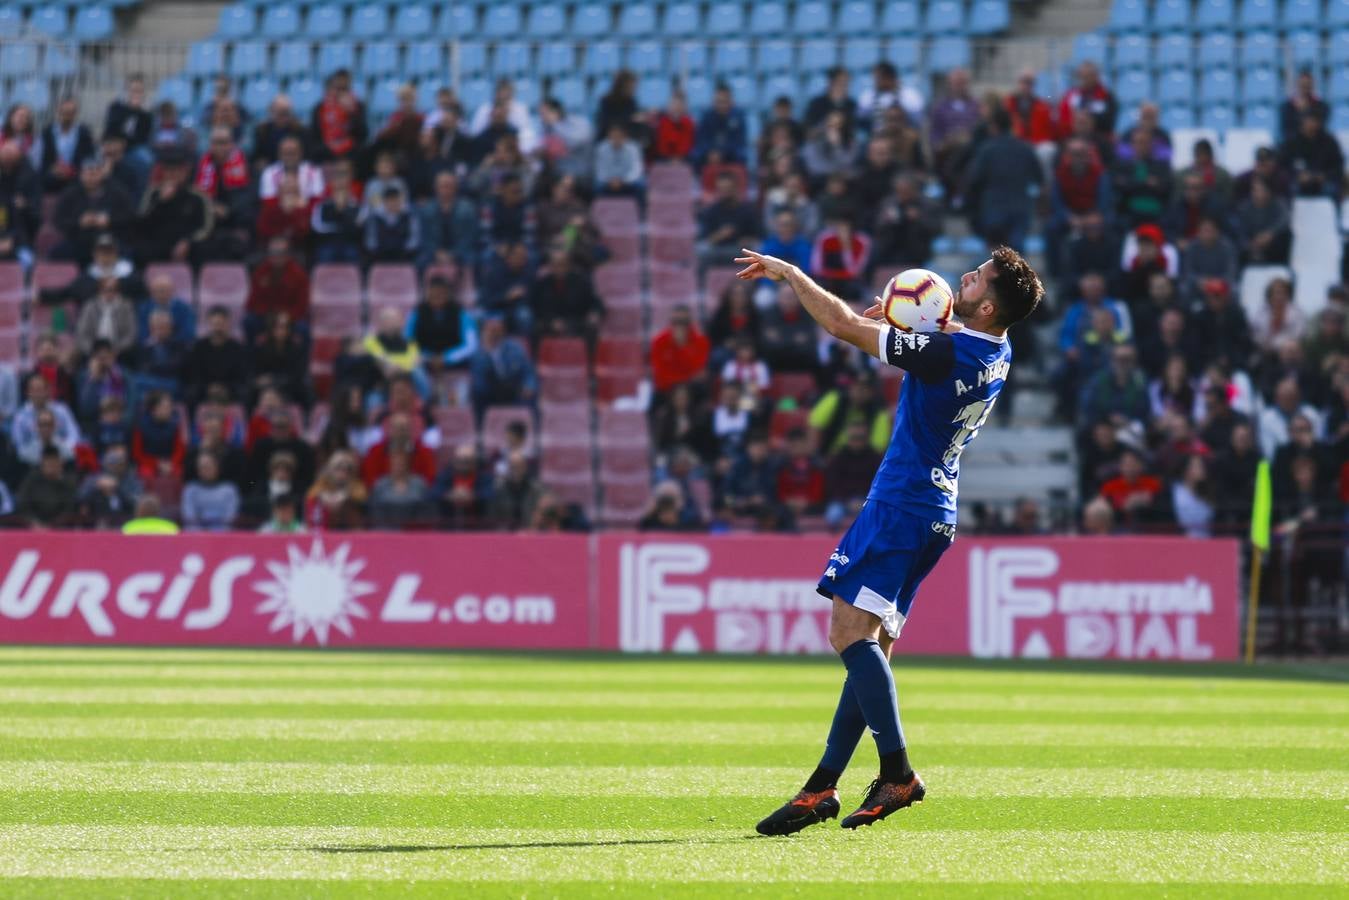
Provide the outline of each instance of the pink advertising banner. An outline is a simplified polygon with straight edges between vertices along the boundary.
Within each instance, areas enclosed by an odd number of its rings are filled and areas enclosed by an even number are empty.
[[[312,645],[367,647],[580,648],[590,645],[589,538],[584,536],[533,536],[413,534],[401,535],[359,534],[313,536],[189,535],[176,537],[34,531],[0,533],[0,642],[243,645]]]
[[[897,648],[905,654],[945,654],[1002,657],[1216,660],[1236,658],[1238,647],[1237,542],[1228,540],[1199,541],[1180,538],[958,539],[921,587]],[[599,639],[602,647],[633,652],[826,653],[829,601],[814,591],[833,548],[818,537],[727,536],[704,538],[603,535],[598,538]]]

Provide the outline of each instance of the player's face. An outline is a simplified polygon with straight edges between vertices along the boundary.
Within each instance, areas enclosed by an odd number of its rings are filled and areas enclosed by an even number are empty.
[[[962,276],[953,307],[957,316],[964,320],[978,316],[981,305],[990,299],[990,286],[994,276],[993,269],[994,264],[992,260],[987,260],[974,270],[966,273]]]

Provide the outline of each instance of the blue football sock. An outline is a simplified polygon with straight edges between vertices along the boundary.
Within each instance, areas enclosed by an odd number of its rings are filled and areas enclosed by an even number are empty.
[[[905,746],[900,722],[895,684],[889,663],[876,640],[864,639],[856,642],[844,649],[840,656],[848,672],[848,682],[852,688],[867,725],[873,732],[878,751],[882,755],[891,754]]]
[[[866,720],[859,705],[849,679],[845,679],[819,767],[839,775],[845,770],[866,727]]]

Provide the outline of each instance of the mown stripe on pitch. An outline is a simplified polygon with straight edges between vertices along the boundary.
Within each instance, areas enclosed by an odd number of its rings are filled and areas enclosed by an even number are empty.
[[[1349,837],[1311,832],[1154,832],[1143,829],[1116,831],[1053,828],[999,831],[955,829],[923,831],[892,823],[851,834],[825,828],[793,841],[652,829],[336,828],[19,827],[0,833],[0,877],[134,877],[242,879],[256,878],[408,880],[439,879],[500,883],[634,880],[683,883],[787,881],[807,883],[873,883],[880,877],[895,881],[999,883],[1134,883],[1162,888],[1176,880],[1217,883],[1322,884],[1338,891],[1349,876]],[[901,840],[903,865],[877,863],[895,855]]]
[[[621,740],[631,744],[682,742],[757,742],[818,740],[819,723],[775,724],[750,723],[731,727],[718,723],[682,722],[633,722],[622,719],[580,722],[497,719],[475,719],[452,722],[421,719],[322,719],[296,720],[281,718],[220,719],[202,718],[92,718],[59,717],[10,717],[0,722],[0,736],[16,738],[82,738],[117,737],[129,740],[164,738],[191,739],[229,738],[288,739],[437,740],[449,737],[462,742],[499,740],[507,733],[520,742]],[[1129,743],[1141,737],[1138,725],[1019,724],[985,725],[974,722],[955,724],[928,724],[920,721],[905,729],[916,745],[924,741],[1015,746],[1032,744],[1085,746]],[[1256,730],[1234,726],[1156,726],[1145,729],[1148,741],[1195,747],[1238,743],[1266,747],[1341,748],[1349,744],[1349,727],[1275,725]]]
[[[126,792],[390,794],[411,796],[448,795],[458,792],[531,797],[548,795],[562,785],[584,784],[593,797],[632,797],[775,796],[791,790],[802,779],[799,767],[729,766],[716,767],[609,765],[568,766],[502,765],[274,763],[12,762],[0,768],[0,791]],[[1257,796],[1269,785],[1278,784],[1278,799],[1349,800],[1349,780],[1340,772],[1286,772],[1263,769],[1147,768],[1145,777],[1123,777],[1117,770],[1102,768],[983,767],[933,764],[922,769],[933,793],[945,797],[1125,798],[1130,797],[1227,798]]]

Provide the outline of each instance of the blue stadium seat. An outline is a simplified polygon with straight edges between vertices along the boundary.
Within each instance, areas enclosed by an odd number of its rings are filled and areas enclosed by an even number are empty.
[[[666,55],[664,43],[658,40],[645,40],[634,42],[625,48],[623,57],[625,67],[641,75],[650,75],[667,72]]]
[[[376,79],[397,75],[402,69],[398,44],[388,41],[375,41],[365,45],[360,57],[360,69],[363,76],[370,79]]]
[[[409,39],[425,38],[434,32],[434,17],[431,9],[425,5],[400,6],[396,11],[393,26],[393,34],[397,37]]]
[[[1161,123],[1164,128],[1171,131],[1178,129],[1190,128],[1194,127],[1195,122],[1193,110],[1188,102],[1177,102],[1162,106]]]
[[[79,48],[75,45],[65,45],[53,43],[47,46],[43,55],[42,73],[50,77],[61,78],[73,77],[79,70]]]
[[[1257,31],[1244,34],[1240,47],[1240,66],[1244,69],[1263,66],[1276,67],[1280,65],[1281,51],[1279,40],[1273,33]]]
[[[628,37],[649,35],[655,32],[657,27],[657,21],[656,12],[653,6],[642,3],[623,4],[620,14],[618,25],[618,33]]]
[[[1315,70],[1321,67],[1321,42],[1320,35],[1315,31],[1301,30],[1285,35],[1285,41],[1294,70],[1309,68]]]
[[[1191,37],[1187,34],[1172,33],[1161,36],[1158,40],[1154,49],[1154,67],[1163,71],[1175,68],[1191,68],[1193,60],[1194,47]]]
[[[367,5],[355,8],[352,13],[349,28],[350,34],[359,39],[364,39],[384,36],[389,29],[388,13],[386,7],[375,5]]]
[[[898,0],[898,2],[884,2],[880,30],[886,34],[905,35],[917,32],[921,27],[921,16],[918,3],[911,0]]]
[[[590,44],[586,49],[584,65],[584,70],[587,74],[603,77],[607,77],[618,71],[622,65],[620,46],[612,42],[605,41]]]
[[[551,76],[569,74],[576,71],[576,58],[574,45],[568,41],[541,43],[536,64],[538,74]]]
[[[272,69],[276,77],[286,78],[297,77],[311,73],[313,65],[313,55],[311,46],[307,41],[286,41],[275,47]]]
[[[1142,0],[1113,0],[1107,24],[1109,29],[1113,32],[1141,31],[1146,27],[1148,20],[1147,4]]]
[[[743,5],[737,0],[724,0],[711,5],[704,26],[709,35],[715,37],[719,36],[738,37],[746,27]]]
[[[1332,105],[1330,119],[1333,122],[1344,122],[1349,121],[1349,101]]]
[[[937,38],[929,44],[927,58],[927,69],[933,72],[944,73],[956,68],[965,68],[971,64],[971,49],[969,40],[963,37],[947,36]]]
[[[712,81],[707,76],[699,74],[691,74],[685,81],[683,87],[689,109],[695,118],[711,106],[713,87]]]
[[[450,59],[456,63],[459,73],[464,77],[474,77],[487,72],[488,68],[488,57],[486,45],[480,43],[463,41],[456,44],[458,56],[456,61],[452,51]]]
[[[24,15],[21,9],[6,6],[0,8],[0,38],[16,38],[22,35],[24,25]]]
[[[311,6],[306,17],[305,28],[305,33],[311,37],[318,38],[331,38],[336,37],[344,33],[345,19],[342,8],[334,5],[325,5],[319,6]]]
[[[1199,121],[1200,127],[1213,129],[1222,133],[1236,126],[1236,117],[1232,107],[1220,104],[1201,104]]]
[[[1237,96],[1237,80],[1235,75],[1232,71],[1225,69],[1216,69],[1204,73],[1199,80],[1199,93],[1198,98],[1202,107],[1213,104],[1230,106],[1234,104]]]
[[[442,9],[439,21],[440,33],[448,37],[459,37],[464,38],[477,37],[478,17],[477,8],[469,4],[463,3],[457,3]]]
[[[792,30],[798,35],[829,33],[832,29],[832,19],[829,4],[815,0],[807,0],[797,4],[792,22]]]
[[[520,34],[522,30],[522,24],[520,10],[516,7],[506,4],[490,5],[483,18],[481,29],[483,36],[491,38],[509,38]]]
[[[1325,87],[1325,95],[1332,105],[1339,102],[1349,102],[1349,63],[1331,70],[1331,75]],[[1343,119],[1339,121],[1349,121]]]
[[[238,79],[247,78],[262,75],[268,68],[269,63],[267,45],[259,41],[242,41],[234,44],[230,53],[229,68],[229,74]]]
[[[568,111],[573,111],[589,107],[584,81],[577,77],[568,77],[554,80],[549,91],[549,96],[557,101]]]
[[[875,4],[869,0],[845,0],[840,7],[837,19],[836,29],[839,34],[851,36],[856,35],[864,35],[873,33],[876,26]]]
[[[105,40],[111,37],[115,33],[116,27],[112,12],[107,7],[99,6],[87,6],[77,10],[74,17],[72,29],[74,37],[83,42],[92,42]]]
[[[1349,30],[1341,30],[1331,33],[1328,45],[1328,64],[1333,67],[1349,65]]]
[[[679,2],[666,6],[661,22],[660,32],[662,36],[671,38],[688,37],[696,37],[702,34],[702,18],[697,3]]]
[[[417,84],[417,101],[419,109],[427,110],[434,109],[437,105],[437,94],[443,86],[447,86],[445,82],[437,78],[429,78]]]
[[[721,75],[732,73],[739,73],[749,71],[751,67],[751,53],[749,45],[745,41],[737,40],[726,40],[717,43],[714,48],[713,61],[713,69],[716,74]]]
[[[816,38],[804,42],[801,46],[799,51],[798,68],[807,73],[820,71],[824,71],[838,64],[839,58],[838,43],[830,38]]]
[[[679,76],[685,73],[706,72],[710,67],[710,58],[707,45],[701,42],[693,42],[685,41],[672,48],[670,59],[670,69]]]
[[[757,34],[786,34],[789,30],[789,18],[785,3],[770,2],[753,5],[753,20],[754,29]]]
[[[192,43],[189,48],[184,71],[189,75],[199,77],[211,76],[224,71],[224,48],[221,42],[209,39]]]
[[[937,35],[939,40],[951,38],[952,33],[964,31],[964,21],[962,5],[956,0],[930,0],[927,6],[924,25],[924,29],[928,34]]]
[[[1188,30],[1190,23],[1190,0],[1156,0],[1153,9],[1151,21],[1152,29],[1157,32],[1165,33]]]
[[[1245,105],[1240,118],[1242,126],[1249,128],[1262,128],[1274,133],[1278,131],[1279,125],[1279,116],[1277,106],[1269,104]]]
[[[1272,29],[1277,27],[1279,19],[1279,10],[1275,0],[1243,0],[1239,20],[1239,25],[1242,30],[1255,30]]]
[[[869,68],[873,66],[884,58],[881,41],[871,38],[854,38],[846,42],[848,66],[855,68]]]
[[[570,32],[571,37],[583,39],[600,37],[609,34],[612,27],[612,18],[608,6],[584,5],[578,7],[573,15]]]
[[[747,75],[737,75],[726,80],[730,89],[733,100],[735,106],[748,110],[756,110],[760,107],[759,82],[757,78]]]
[[[567,21],[565,10],[561,6],[555,5],[542,5],[531,8],[528,16],[526,30],[529,36],[535,38],[551,38],[560,36],[566,31]]]
[[[28,27],[39,34],[44,36],[58,38],[64,37],[68,34],[70,26],[68,11],[64,6],[40,5],[33,9],[28,21]]]
[[[1325,24],[1333,32],[1340,29],[1349,28],[1349,5],[1339,0],[1331,0],[1327,4],[1325,19]]]
[[[1219,68],[1228,69],[1232,68],[1235,54],[1235,42],[1230,34],[1220,32],[1207,34],[1200,38],[1197,55],[1198,65],[1202,68]]]
[[[1234,27],[1236,20],[1236,13],[1233,0],[1197,0],[1193,20],[1195,28],[1201,32],[1207,33],[1215,30],[1224,31],[1230,30]]]
[[[793,47],[789,41],[776,39],[766,41],[758,45],[754,63],[754,70],[766,73],[786,72],[793,68]]]
[[[461,84],[458,95],[466,116],[472,116],[479,107],[491,100],[494,88],[490,79],[480,77],[465,81]]]
[[[1109,53],[1107,40],[1103,35],[1093,32],[1087,32],[1077,36],[1074,40],[1071,61],[1074,65],[1084,61],[1090,61],[1102,66],[1106,63]]]
[[[529,72],[532,67],[532,55],[530,45],[519,42],[503,42],[496,47],[492,57],[491,70],[496,77],[516,77]]]
[[[237,3],[221,9],[218,20],[217,31],[218,36],[232,39],[250,37],[256,29],[256,11],[250,7]]]
[[[1125,71],[1118,76],[1113,87],[1119,104],[1123,107],[1131,107],[1136,106],[1151,99],[1154,95],[1151,77],[1144,71],[1135,69]]]
[[[279,5],[267,8],[264,12],[260,26],[261,36],[271,39],[288,39],[293,37],[300,31],[300,12],[298,7],[290,5]],[[251,32],[241,36],[249,39],[254,36]]]
[[[761,95],[769,104],[775,101],[778,97],[785,96],[791,99],[798,114],[804,112],[803,103],[799,82],[794,75],[784,73],[768,78],[763,84]]]
[[[355,66],[355,48],[353,44],[344,40],[331,40],[320,44],[317,63],[318,75],[322,78],[326,78],[340,69],[354,70]]]
[[[987,36],[1001,33],[1010,29],[1011,17],[1008,0],[976,0],[971,6],[968,21],[969,33],[978,36]]]
[[[1316,28],[1321,26],[1321,12],[1319,0],[1284,0],[1280,22],[1283,28],[1289,30],[1300,28]],[[1344,6],[1343,0],[1329,0],[1329,6]]]
[[[10,93],[9,98],[11,104],[23,103],[36,111],[46,109],[52,102],[50,83],[47,79],[31,78],[22,79],[15,83]],[[0,61],[5,57],[0,54]]]
[[[369,98],[369,110],[376,120],[382,120],[391,114],[398,106],[397,94],[402,84],[398,79],[384,79],[375,83]]]
[[[279,85],[270,78],[256,78],[246,82],[240,94],[240,104],[247,113],[255,119],[266,115],[267,109],[273,99],[279,92]]]
[[[906,72],[919,68],[923,55],[922,41],[916,37],[894,37],[887,42],[886,59],[894,63],[901,71]],[[866,78],[865,84],[870,84],[870,78]]]
[[[407,47],[404,69],[409,78],[420,79],[436,76],[446,71],[446,55],[440,42],[429,40],[414,42]]]
[[[671,90],[671,81],[665,77],[652,77],[641,80],[638,86],[636,98],[638,107],[645,110],[658,109],[665,107],[668,102]]]
[[[1282,86],[1278,77],[1274,70],[1267,68],[1254,68],[1245,70],[1242,81],[1241,94],[1242,103],[1246,105],[1259,104],[1278,104],[1282,98]]]
[[[542,98],[540,81],[534,78],[523,78],[514,83],[514,96],[531,111],[537,107]]]
[[[1194,81],[1189,69],[1172,69],[1159,76],[1157,84],[1157,99],[1163,108],[1173,104],[1189,104],[1193,99]]]
[[[172,102],[177,109],[183,110],[193,107],[193,87],[185,78],[173,77],[162,80],[159,84],[156,93],[157,100]]]
[[[1115,69],[1120,70],[1134,68],[1148,68],[1151,54],[1149,38],[1136,34],[1124,34],[1115,39],[1112,65]]]
[[[286,89],[298,117],[303,121],[308,121],[309,116],[313,109],[322,99],[323,89],[321,84],[317,79],[310,77],[302,77],[288,81]]]

